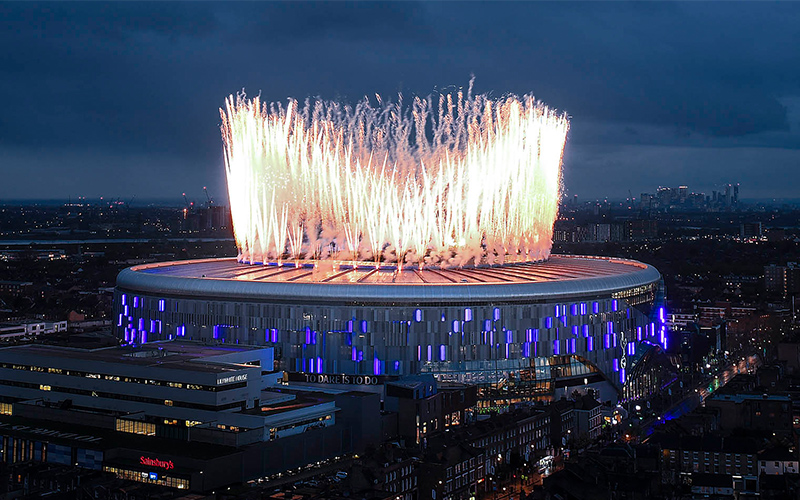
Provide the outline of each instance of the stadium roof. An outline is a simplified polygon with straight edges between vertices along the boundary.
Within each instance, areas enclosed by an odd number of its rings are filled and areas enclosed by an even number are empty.
[[[308,262],[256,265],[238,263],[234,258],[170,262],[141,265],[123,270],[117,278],[117,287],[124,291],[170,296],[296,302],[413,303],[451,303],[456,304],[547,301],[592,295],[601,296],[657,282],[661,276],[654,267],[636,261],[610,258],[553,255],[548,261],[506,264],[500,266],[445,269],[407,267],[400,271],[394,266],[356,265],[321,261],[317,267]]]

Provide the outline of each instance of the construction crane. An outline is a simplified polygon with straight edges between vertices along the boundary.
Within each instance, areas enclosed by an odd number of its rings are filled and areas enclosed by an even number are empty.
[[[186,206],[185,211],[191,210],[193,211],[194,206],[194,202],[188,200],[188,199],[185,192],[183,193],[182,193],[185,203]]]
[[[185,206],[183,210],[183,219],[186,220],[189,215],[190,209],[193,214],[193,202],[190,202],[187,197],[185,191],[182,195],[184,199],[185,202]]]

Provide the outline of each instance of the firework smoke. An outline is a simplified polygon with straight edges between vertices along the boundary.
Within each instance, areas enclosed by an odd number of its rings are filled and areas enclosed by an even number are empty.
[[[352,107],[324,100],[288,101],[287,105],[262,103],[258,97],[230,96],[221,112],[227,182],[240,261],[252,263],[294,259],[384,262],[448,267],[546,259],[549,255],[560,190],[560,164],[569,124],[565,115],[559,115],[529,95],[498,98],[459,92],[425,99],[415,98],[409,107],[402,102],[370,104],[366,99]]]

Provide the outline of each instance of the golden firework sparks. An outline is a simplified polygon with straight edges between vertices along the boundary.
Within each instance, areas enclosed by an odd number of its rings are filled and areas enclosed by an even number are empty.
[[[459,92],[423,99],[415,98],[409,107],[402,102],[372,105],[366,99],[351,107],[336,102],[319,100],[267,104],[241,95],[229,97],[221,111],[226,172],[235,234],[241,262],[262,263],[291,259],[380,262],[448,267],[546,259],[549,255],[560,190],[560,167],[569,123],[566,115],[556,113],[529,95],[496,98]]]

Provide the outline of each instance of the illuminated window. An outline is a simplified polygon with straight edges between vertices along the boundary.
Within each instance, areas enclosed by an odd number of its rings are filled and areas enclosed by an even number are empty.
[[[155,424],[136,420],[116,419],[116,431],[121,432],[151,436],[155,435]]]
[[[185,479],[177,478],[157,473],[150,473],[107,466],[103,466],[103,470],[114,474],[119,478],[145,483],[154,484],[180,489],[189,489],[189,481]]]

